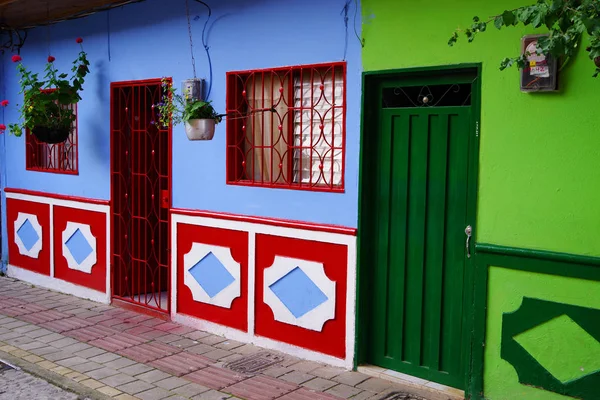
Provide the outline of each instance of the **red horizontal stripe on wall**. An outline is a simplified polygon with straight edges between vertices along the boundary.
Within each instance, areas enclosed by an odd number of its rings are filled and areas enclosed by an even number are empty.
[[[56,194],[52,193],[48,193],[23,189],[9,188],[5,188],[5,193],[12,193],[28,195],[40,197],[52,198],[55,199],[73,201],[78,202],[82,202],[101,205],[108,205],[111,203],[107,200],[104,200],[87,198],[74,196]]]
[[[240,222],[244,222],[298,229],[348,235],[356,236],[357,232],[356,228],[333,225],[324,225],[313,223],[280,219],[248,216],[217,212],[196,210],[186,209],[172,208],[170,213],[197,217],[214,218]]]

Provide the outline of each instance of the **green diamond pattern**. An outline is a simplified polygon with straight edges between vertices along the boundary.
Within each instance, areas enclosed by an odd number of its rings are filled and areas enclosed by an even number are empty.
[[[600,343],[567,315],[561,315],[518,335],[514,339],[551,374],[563,384],[583,377],[600,370]]]

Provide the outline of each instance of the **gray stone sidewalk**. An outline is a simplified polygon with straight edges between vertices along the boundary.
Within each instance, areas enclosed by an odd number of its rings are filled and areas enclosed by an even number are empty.
[[[248,344],[241,343],[184,326],[114,307],[35,287],[3,276],[0,280],[0,359],[3,352],[92,389],[101,398],[156,400],[163,399],[191,399],[216,400],[234,397],[251,400],[329,400],[350,399],[354,400],[379,399],[393,400],[418,399],[406,393],[407,388],[396,386],[390,382],[362,374],[303,360]]]
[[[79,396],[79,395],[62,389],[49,383],[44,380],[31,375],[21,370],[13,369],[0,369],[0,400],[81,400],[89,400]]]

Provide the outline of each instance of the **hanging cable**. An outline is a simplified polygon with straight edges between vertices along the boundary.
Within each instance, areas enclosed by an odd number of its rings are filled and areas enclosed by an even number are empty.
[[[5,50],[9,50],[12,52],[17,51],[17,54],[20,54],[20,49],[24,44],[27,38],[28,32],[25,30],[22,35],[18,30],[12,29],[1,29],[0,33],[6,33],[8,39],[2,43],[0,47],[0,51],[4,54]],[[15,35],[17,39],[15,42]]]
[[[361,47],[364,48],[365,44],[365,39],[360,36],[357,31],[356,24],[356,20],[359,9],[357,0],[354,0],[355,7],[354,22],[354,32],[356,37],[361,44]]]
[[[348,42],[348,23],[349,19],[348,14],[349,10],[349,6],[352,0],[347,0],[340,14],[341,15],[343,15],[344,19],[345,32],[344,39],[344,44],[343,61],[345,61],[347,56]]]
[[[47,46],[48,56],[52,55],[51,54],[50,41],[51,43],[50,36],[50,25],[47,25],[46,28],[46,36]],[[47,19],[49,19],[49,4],[47,0],[46,4],[47,12]]]
[[[188,30],[190,47],[192,64],[194,80],[195,79],[197,78],[193,48],[192,32],[191,27],[190,19],[189,4],[188,0],[185,0],[186,14]]]
[[[206,35],[206,31],[209,21],[211,17],[212,13],[210,6],[203,1],[199,0],[194,0],[197,2],[205,6],[208,11],[208,15],[203,28],[202,33],[202,43],[206,52],[209,69],[209,74],[208,87],[206,97],[206,101],[210,97],[211,89],[212,89],[213,75],[212,63],[209,50],[209,46],[207,44]]]
[[[46,28],[46,43],[48,56],[52,55],[51,54],[51,42],[50,38],[51,34],[50,31],[50,27],[49,24]]]
[[[110,10],[111,9],[107,10],[107,49],[109,63],[111,60],[111,40],[110,21]]]

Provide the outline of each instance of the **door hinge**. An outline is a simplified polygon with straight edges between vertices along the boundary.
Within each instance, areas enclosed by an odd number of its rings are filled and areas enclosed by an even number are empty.
[[[475,128],[476,137],[479,137],[479,121],[476,121],[476,130]]]

